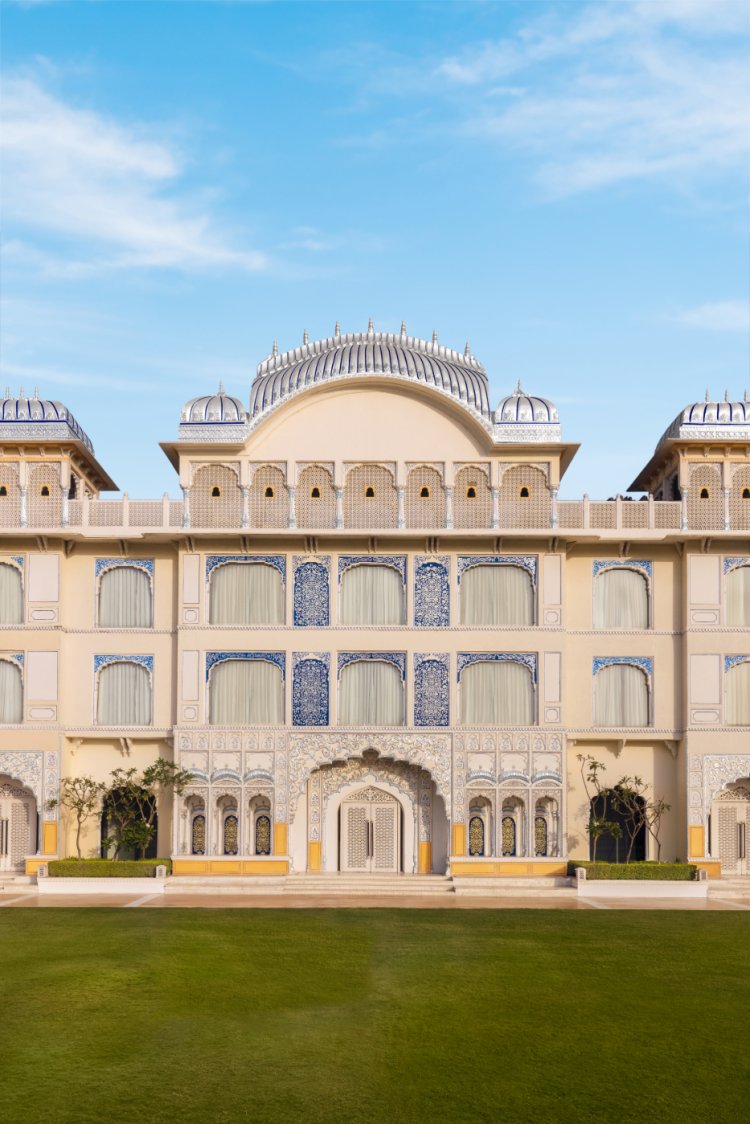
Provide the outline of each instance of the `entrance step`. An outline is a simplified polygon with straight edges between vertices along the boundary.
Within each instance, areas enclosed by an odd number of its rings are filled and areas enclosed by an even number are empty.
[[[746,898],[750,899],[750,876],[725,876],[720,879],[709,879],[708,884],[708,894],[722,897],[731,897]]]
[[[453,881],[456,893],[463,896],[534,895],[559,894],[562,890],[574,892],[575,886],[574,880],[565,876],[523,877],[454,876]]]
[[[339,873],[301,873],[290,875],[287,879],[283,890],[286,894],[360,896],[407,896],[440,895],[453,892],[453,882],[449,876],[440,875],[388,874],[367,873],[363,874]]]
[[[36,883],[36,876],[22,874],[4,873],[0,875],[0,892],[21,889],[25,887],[33,887]]]
[[[166,879],[165,894],[184,894],[188,895],[192,893],[233,895],[250,894],[264,895],[281,894],[284,890],[285,876],[199,876],[182,875]]]

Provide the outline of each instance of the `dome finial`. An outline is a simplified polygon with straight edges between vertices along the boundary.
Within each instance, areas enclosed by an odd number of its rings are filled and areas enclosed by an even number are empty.
[[[341,336],[341,331],[340,322],[337,320],[335,324],[334,333],[334,338],[339,339]]]
[[[370,317],[368,321],[368,325],[367,334],[370,335],[374,335],[374,330],[373,319]]]
[[[432,341],[433,345],[437,345],[438,343],[438,334],[436,330],[433,330],[432,335]]]
[[[519,395],[523,393],[522,382],[521,378],[519,378],[517,383],[516,394],[520,394]]]
[[[726,402],[730,401],[729,400],[728,391],[729,390],[725,389],[724,400]]]
[[[307,329],[303,329],[303,345],[307,345],[309,342],[309,335]]]
[[[279,353],[277,341],[275,338],[273,341],[272,351],[272,355],[277,357]]]
[[[223,381],[219,379],[218,390],[218,394],[220,395],[224,394],[224,390]]]
[[[710,402],[710,394],[709,389],[707,386],[705,393],[705,402],[708,403]]]
[[[39,390],[38,385],[35,385],[34,390],[34,399],[37,400],[39,399]]]
[[[468,339],[467,339],[465,344],[464,355],[467,359],[471,357],[471,352],[470,343]]]
[[[19,396],[20,398],[24,398],[24,387],[20,385],[20,389]]]
[[[402,337],[406,337],[407,332],[406,328],[406,324],[405,320],[402,320],[401,325],[400,334]]]

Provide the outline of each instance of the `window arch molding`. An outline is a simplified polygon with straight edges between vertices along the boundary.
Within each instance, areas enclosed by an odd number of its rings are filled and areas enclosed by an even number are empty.
[[[615,656],[617,657],[595,657],[593,661],[593,723],[595,727],[606,728],[631,727],[643,728],[653,725],[653,660],[649,657]],[[645,698],[638,701],[631,698],[629,703],[623,698],[619,704],[623,712],[630,706],[638,711],[637,715],[618,714],[613,712],[611,717],[637,717],[643,721],[607,721],[606,706],[600,692],[606,679],[612,678],[605,673],[605,679],[598,679],[601,674],[618,667],[632,668],[639,673],[645,686]],[[634,676],[630,678],[631,685],[637,682]],[[618,709],[616,700],[614,700],[614,711]]]
[[[2,677],[5,681],[3,693],[3,711],[0,715],[0,721],[4,724],[13,725],[21,723],[23,719],[25,685],[24,678],[24,653],[0,653],[0,664]]]

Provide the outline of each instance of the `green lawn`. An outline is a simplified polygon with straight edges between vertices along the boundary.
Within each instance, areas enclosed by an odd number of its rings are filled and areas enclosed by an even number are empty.
[[[13,1122],[113,1122],[334,1121],[639,1121],[721,1122],[747,1119],[750,1079],[750,915],[737,913],[363,910],[134,910],[53,908],[0,910],[2,1119]]]

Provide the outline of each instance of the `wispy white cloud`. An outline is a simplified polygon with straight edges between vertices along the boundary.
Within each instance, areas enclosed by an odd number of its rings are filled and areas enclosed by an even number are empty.
[[[5,225],[12,233],[11,256],[45,272],[74,276],[110,269],[147,268],[264,270],[270,266],[267,257],[259,251],[235,245],[229,233],[219,227],[205,201],[187,188],[187,162],[174,143],[150,137],[145,128],[122,124],[95,111],[70,105],[44,88],[32,77],[15,75],[4,79],[1,144],[3,156]]]
[[[750,303],[745,300],[728,300],[716,302],[709,302],[683,311],[670,318],[673,322],[694,328],[720,332],[750,332]]]

